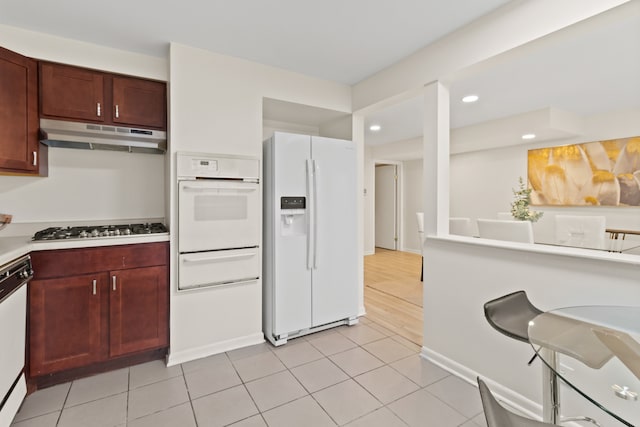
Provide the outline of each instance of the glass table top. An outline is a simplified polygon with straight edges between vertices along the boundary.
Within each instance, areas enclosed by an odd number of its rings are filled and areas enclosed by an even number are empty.
[[[529,324],[528,330],[530,343],[546,365],[553,369],[564,382],[580,394],[625,425],[640,427],[640,307],[610,306],[580,306],[557,309],[540,314]],[[557,355],[559,363],[554,364],[552,358]]]

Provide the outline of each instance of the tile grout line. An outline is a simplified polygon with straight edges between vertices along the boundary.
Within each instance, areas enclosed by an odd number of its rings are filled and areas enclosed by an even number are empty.
[[[193,404],[193,400],[191,397],[191,393],[190,393],[184,369],[183,364],[180,364],[180,369],[187,393],[187,394],[189,401],[189,405],[191,409],[191,413],[196,427],[198,427],[198,421]]]
[[[360,388],[364,389],[366,395],[373,399],[379,406],[357,417],[346,422],[348,424],[370,415],[385,408],[404,425],[408,424],[395,411],[391,410],[390,405],[414,393],[424,390],[429,395],[436,398],[440,402],[444,404],[465,420],[461,425],[468,422],[473,425],[478,425],[474,418],[482,414],[482,410],[469,418],[453,406],[427,389],[428,388],[452,376],[450,373],[443,377],[423,386],[408,376],[392,365],[393,364],[410,358],[417,357],[421,360],[419,351],[409,346],[411,340],[401,341],[393,338],[406,339],[399,334],[387,335],[378,330],[384,336],[361,344],[341,333],[349,329],[340,328],[340,329],[327,333],[326,336],[331,336],[335,334],[336,338],[340,337],[355,345],[354,347],[346,349],[330,355],[324,353],[309,340],[309,336],[298,338],[304,338],[296,343],[291,342],[290,347],[307,342],[310,347],[303,350],[299,350],[303,353],[296,353],[288,359],[284,356],[284,352],[279,355],[275,348],[268,343],[264,343],[265,348],[258,348],[259,352],[252,354],[248,352],[242,357],[232,360],[229,352],[225,352],[224,361],[229,363],[240,383],[199,397],[200,398],[222,392],[241,385],[249,396],[257,413],[252,414],[241,419],[235,420],[232,424],[238,423],[253,417],[259,415],[263,422],[268,425],[265,413],[290,404],[310,396],[314,403],[319,406],[324,414],[335,423],[338,424],[328,410],[323,407],[313,394],[344,383],[350,380]],[[261,411],[256,402],[253,395],[249,391],[247,384],[284,372],[293,377],[296,384],[304,391],[304,395],[298,397],[268,409]],[[357,378],[377,370],[388,366],[392,371],[412,384],[416,385],[419,389],[395,398],[391,401],[385,404],[378,398],[364,385],[359,382]],[[334,384],[326,386],[317,390],[312,393],[292,371],[298,368],[323,360],[328,361],[330,365],[346,376],[346,378]],[[262,354],[266,355],[271,354],[284,367],[280,370],[245,381],[239,373],[236,363],[252,357],[260,356]],[[356,349],[361,348],[364,352],[378,361],[381,365],[353,375],[349,374],[331,358]],[[133,373],[130,366],[127,370],[127,381],[125,413],[126,426],[131,421],[135,420],[129,420],[131,392],[141,388],[168,381],[181,375],[191,409],[191,414],[195,423],[196,427],[199,425],[194,406],[194,399],[189,388],[184,365],[180,364],[178,374],[168,378],[159,379],[153,375],[153,381],[135,389],[131,389],[132,385]],[[411,351],[410,355],[393,360],[387,357],[383,361],[364,346],[383,341],[388,338],[387,342],[393,347],[406,349]],[[71,381],[63,399],[62,406],[58,415],[55,425],[60,427],[62,418],[62,412],[66,410],[65,405],[69,401],[75,381]],[[136,418],[136,420],[159,413],[181,405],[184,403],[175,404],[149,414]],[[97,401],[103,399],[115,396],[119,393],[75,405],[73,407]],[[320,357],[300,364],[296,364],[301,360],[305,360],[312,357]],[[283,360],[293,360],[291,368],[285,364]],[[413,369],[406,371],[414,377]],[[211,367],[205,364],[202,369],[208,369]],[[382,353],[384,356],[386,348],[382,346]],[[376,323],[372,322],[363,325],[371,325]],[[467,409],[467,406],[462,406],[463,411]],[[218,369],[214,364],[213,368]],[[308,356],[310,352],[313,356]],[[314,372],[312,368],[309,372]],[[314,350],[313,354],[310,349]],[[386,359],[390,360],[388,363]],[[374,388],[371,390],[378,390]]]
[[[129,425],[129,405],[131,385],[131,369],[129,366],[128,370],[127,381],[127,394],[126,399],[125,418],[125,425]]]

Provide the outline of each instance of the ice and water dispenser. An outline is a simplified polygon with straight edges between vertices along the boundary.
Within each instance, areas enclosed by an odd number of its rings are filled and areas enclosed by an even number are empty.
[[[306,235],[306,197],[300,196],[293,197],[289,196],[287,197],[281,197],[281,234],[284,236],[289,236]]]

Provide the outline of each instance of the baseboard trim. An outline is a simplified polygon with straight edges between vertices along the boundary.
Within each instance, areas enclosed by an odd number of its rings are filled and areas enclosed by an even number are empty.
[[[486,377],[480,376],[489,387],[494,395],[506,405],[520,412],[533,419],[542,420],[542,406],[535,402],[508,388]],[[477,383],[476,379],[480,374],[459,363],[441,354],[423,346],[420,355],[425,359],[431,362],[477,388]],[[570,425],[569,422],[564,425]]]
[[[167,366],[171,366],[187,362],[220,353],[233,350],[240,348],[265,342],[263,333],[256,333],[250,335],[219,342],[176,352],[170,350],[167,359]]]
[[[359,307],[358,314],[358,315],[356,316],[361,317],[366,315],[366,310],[364,305],[363,305]]]
[[[404,252],[415,253],[413,254],[421,255],[421,252],[418,248],[418,250],[410,248],[403,248],[402,251]]]

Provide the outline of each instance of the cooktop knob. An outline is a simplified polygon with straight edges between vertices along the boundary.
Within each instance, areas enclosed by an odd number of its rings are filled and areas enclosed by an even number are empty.
[[[131,234],[131,230],[128,228],[127,228],[123,230],[123,234],[128,235],[129,235]]]
[[[95,229],[91,231],[91,236],[94,237],[98,237],[100,236],[100,232],[96,229]]]
[[[116,229],[113,233],[113,235],[118,236],[121,234],[120,229]]]
[[[80,232],[79,235],[80,238],[85,238],[89,237],[89,233],[85,230],[84,230]]]

